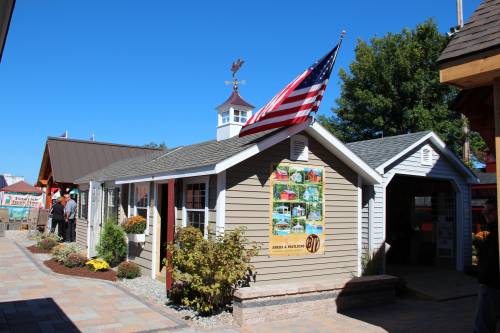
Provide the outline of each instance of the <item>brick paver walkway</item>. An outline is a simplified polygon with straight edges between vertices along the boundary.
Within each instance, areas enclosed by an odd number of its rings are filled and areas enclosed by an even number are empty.
[[[107,282],[96,280],[68,277],[44,272],[13,241],[5,238],[0,238],[0,332],[21,332],[25,333],[38,332],[116,332],[169,331],[186,327],[183,322],[151,307],[129,294]]]
[[[166,309],[144,302],[113,284],[104,281],[63,276],[49,272],[13,241],[0,236],[0,333],[9,332],[153,332],[200,333],[197,329],[187,326],[186,322],[176,317]],[[345,314],[338,314],[326,317],[320,312],[313,318],[294,321],[270,323],[241,328],[215,329],[209,332],[226,333],[324,333],[338,332],[361,333],[400,332],[424,332],[428,333],[449,332],[471,332],[475,298],[465,298],[446,302],[421,301],[410,299],[401,299],[391,304],[351,311]]]

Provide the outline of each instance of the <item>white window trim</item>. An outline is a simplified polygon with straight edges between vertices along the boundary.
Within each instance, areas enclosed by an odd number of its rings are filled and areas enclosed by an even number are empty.
[[[149,228],[150,208],[150,186],[149,182],[147,182],[143,183],[135,184],[134,189],[134,194],[133,211],[133,215],[138,215],[137,212],[137,207],[136,202],[137,204],[136,187],[139,185],[146,184],[147,186],[147,198],[146,207],[147,211],[146,224],[145,234],[149,236]]]
[[[208,221],[209,211],[208,207],[209,191],[209,176],[203,176],[201,177],[195,177],[186,179],[183,183],[183,191],[182,196],[183,200],[182,207],[182,226],[185,227],[187,226],[187,219],[186,196],[186,185],[190,184],[203,183],[205,184],[205,189],[206,193],[205,198],[205,205],[204,209],[189,209],[195,211],[204,211],[205,215],[204,228],[204,238],[208,238]]]

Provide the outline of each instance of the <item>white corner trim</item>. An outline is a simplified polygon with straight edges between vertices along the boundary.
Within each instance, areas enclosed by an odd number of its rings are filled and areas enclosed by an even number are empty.
[[[357,186],[358,195],[357,216],[357,222],[358,228],[357,226],[358,242],[358,271],[357,273],[358,277],[362,275],[362,251],[363,253],[362,244],[362,180],[361,176],[358,175]]]
[[[91,227],[91,221],[92,215],[91,217],[92,202],[91,197],[92,199],[92,181],[90,181],[89,184],[89,192],[87,200],[88,200],[87,211],[88,209],[87,216],[87,258],[90,258],[90,247]]]
[[[151,236],[152,238],[152,256],[151,273],[151,277],[152,279],[156,279],[157,254],[157,227],[158,209],[157,211],[158,205],[158,195],[157,191],[158,185],[154,183],[154,195],[153,218],[153,231]]]
[[[215,173],[219,173],[259,153],[276,144],[285,140],[309,127],[309,122],[305,122],[290,127],[277,133],[277,134],[263,140],[259,142],[247,149],[231,157],[216,164],[215,169]]]
[[[382,182],[382,176],[374,170],[350,150],[347,146],[334,136],[325,128],[317,122],[315,122],[305,130],[314,138],[353,170],[357,172],[367,184],[377,184]]]
[[[216,214],[216,235],[218,236],[224,234],[225,226],[225,218],[226,190],[226,171],[222,171],[221,173],[217,174],[217,191]]]

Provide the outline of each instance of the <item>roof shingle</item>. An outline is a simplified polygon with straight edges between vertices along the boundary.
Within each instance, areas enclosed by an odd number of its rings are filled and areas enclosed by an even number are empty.
[[[453,60],[462,57],[500,47],[500,0],[484,0],[461,30],[456,33],[443,51],[438,59],[440,63]]]

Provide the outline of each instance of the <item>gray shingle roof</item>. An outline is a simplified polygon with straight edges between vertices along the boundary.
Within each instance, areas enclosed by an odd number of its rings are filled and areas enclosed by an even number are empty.
[[[461,57],[500,47],[500,0],[484,0],[464,26],[451,40],[438,59],[438,63],[452,60]]]
[[[426,135],[430,133],[430,131],[422,131],[424,132],[419,132],[376,139],[354,142],[346,144],[349,149],[357,155],[371,167],[375,169],[395,156],[402,152]]]
[[[279,131],[279,130],[271,130],[243,137],[244,138],[235,137],[225,140],[218,141],[214,140],[200,143],[188,146],[183,146],[166,151],[158,152],[154,152],[145,156],[119,161],[97,171],[89,174],[77,180],[77,183],[85,183],[91,180],[102,181],[113,180],[132,177],[147,176],[202,167],[212,166],[250,147],[257,142]]]

